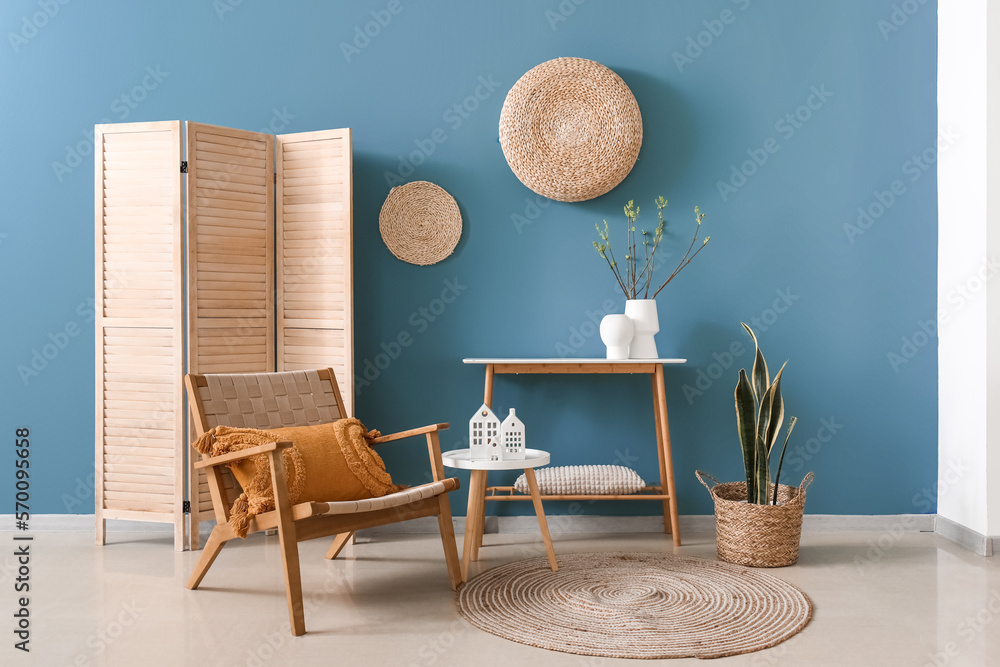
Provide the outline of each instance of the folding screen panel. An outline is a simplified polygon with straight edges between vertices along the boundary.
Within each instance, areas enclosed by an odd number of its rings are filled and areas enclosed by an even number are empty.
[[[274,136],[187,121],[186,126],[187,192],[187,245],[188,371],[194,373],[216,373],[265,371],[274,370]],[[191,480],[191,549],[198,548],[197,527],[201,521],[213,518],[211,497],[205,473],[190,468]],[[227,485],[231,485],[231,476],[226,475]]]
[[[354,415],[353,366],[352,232],[352,139],[350,128],[278,136],[276,151],[277,173],[276,213],[277,295],[277,367],[278,371],[330,367],[334,368],[348,415]]]
[[[182,549],[184,533],[183,352],[181,177],[181,129],[179,121],[100,126],[95,127],[96,335],[96,433],[95,508],[97,544],[104,544],[106,518],[174,523],[175,548]]]

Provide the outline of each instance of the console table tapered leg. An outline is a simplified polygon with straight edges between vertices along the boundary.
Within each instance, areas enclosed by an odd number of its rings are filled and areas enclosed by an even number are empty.
[[[531,494],[532,500],[538,521],[540,530],[546,550],[548,560],[552,571],[558,571],[558,566],[540,496],[539,490],[533,468],[525,468],[524,472]]]
[[[654,415],[657,454],[661,493],[669,493],[668,489],[661,415],[660,410],[660,400],[655,371],[650,377],[651,381]],[[670,512],[670,500],[666,499],[662,503],[664,522],[664,530],[665,534],[671,534],[673,527]]]
[[[669,430],[669,425],[666,401],[664,373],[661,365],[657,365],[655,371],[655,393],[659,399],[657,406],[662,443],[660,454],[666,478],[667,491],[669,495],[669,512],[674,546],[681,546],[681,542],[673,466]]]

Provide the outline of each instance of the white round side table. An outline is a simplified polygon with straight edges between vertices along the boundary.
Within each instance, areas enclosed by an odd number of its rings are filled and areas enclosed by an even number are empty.
[[[558,566],[542,505],[534,468],[549,465],[551,455],[546,451],[534,449],[525,449],[525,458],[521,460],[506,460],[498,461],[470,460],[470,449],[458,449],[442,453],[442,462],[447,467],[471,470],[471,478],[463,548],[462,567],[463,579],[467,579],[470,561],[478,560],[478,551],[482,543],[484,524],[488,472],[492,470],[514,470],[523,469],[530,493],[551,569],[557,572]]]

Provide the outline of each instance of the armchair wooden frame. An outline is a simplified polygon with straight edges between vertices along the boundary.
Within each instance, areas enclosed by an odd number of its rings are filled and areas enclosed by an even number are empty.
[[[196,590],[226,543],[237,538],[229,523],[230,506],[221,469],[232,462],[259,454],[268,455],[276,509],[253,517],[247,534],[278,529],[291,631],[296,637],[305,633],[302,587],[297,542],[322,537],[337,536],[325,557],[334,559],[356,530],[427,516],[437,516],[451,587],[454,591],[463,580],[456,544],[448,493],[460,487],[457,479],[444,476],[438,432],[448,428],[447,422],[378,437],[371,442],[377,445],[424,434],[434,481],[380,498],[358,501],[289,503],[284,465],[277,465],[283,449],[293,446],[291,442],[275,442],[212,458],[204,456],[193,467],[206,472],[215,515],[216,524],[185,587]],[[275,428],[281,426],[301,426],[332,421],[346,414],[333,369],[241,374],[187,375],[185,380],[196,436],[200,436],[217,425]]]

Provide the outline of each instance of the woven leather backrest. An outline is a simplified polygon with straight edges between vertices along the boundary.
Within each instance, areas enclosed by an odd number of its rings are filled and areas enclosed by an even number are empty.
[[[305,426],[332,422],[340,419],[343,413],[339,392],[335,386],[335,379],[323,379],[317,370],[235,374],[204,374],[208,386],[198,387],[202,409],[208,429],[219,425],[265,429],[295,426]]]

